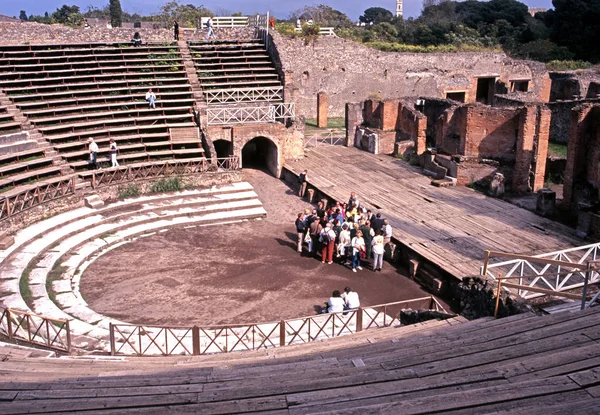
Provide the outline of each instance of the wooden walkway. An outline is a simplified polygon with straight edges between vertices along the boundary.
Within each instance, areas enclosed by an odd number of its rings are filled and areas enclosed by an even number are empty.
[[[598,321],[600,306],[582,312],[540,316],[529,313],[496,320],[490,318],[467,322],[458,318],[442,321],[430,321],[411,326],[367,331],[327,341],[277,349],[214,355],[116,359],[105,358],[29,358],[18,352],[0,347],[0,414],[44,413],[137,414],[195,413],[206,414],[261,413],[289,415],[320,414],[516,414],[540,415],[559,414],[600,414],[600,327]]]
[[[335,200],[347,201],[351,190],[355,192],[361,203],[388,218],[393,228],[393,238],[456,278],[477,275],[484,259],[484,250],[490,250],[522,254],[538,254],[582,245],[582,241],[574,237],[572,229],[501,200],[485,196],[465,187],[438,188],[431,185],[431,179],[423,175],[420,169],[388,156],[375,155],[353,148],[338,146],[328,146],[308,150],[304,159],[286,163],[284,168],[296,175],[308,168],[309,185]]]

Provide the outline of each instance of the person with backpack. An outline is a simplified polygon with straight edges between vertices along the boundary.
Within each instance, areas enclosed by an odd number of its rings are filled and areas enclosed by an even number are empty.
[[[329,264],[333,264],[333,251],[334,251],[336,235],[332,228],[330,223],[327,223],[323,229],[320,234],[321,249],[322,257],[322,263],[326,262]]]
[[[319,242],[320,236],[320,232],[321,234],[323,228],[317,216],[315,211],[313,209],[313,215],[311,215],[311,222],[309,226],[309,234],[311,239],[310,246],[311,248],[309,249],[312,254],[312,256],[316,257],[320,247]]]
[[[298,213],[297,218],[295,222],[295,224],[297,232],[297,251],[298,253],[302,253],[302,246],[304,241],[306,228],[305,224],[303,220],[303,215],[302,213]]]
[[[299,187],[299,191],[298,196],[301,198],[303,198],[306,191],[307,185],[308,176],[308,172],[309,171],[305,170],[298,176]]]
[[[212,35],[213,40],[215,40],[217,39],[213,28],[213,22],[211,17],[209,17],[206,23],[207,31],[206,40],[207,42]]]

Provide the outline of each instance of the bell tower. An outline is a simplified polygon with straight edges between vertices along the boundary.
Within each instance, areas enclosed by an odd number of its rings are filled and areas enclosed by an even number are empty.
[[[402,17],[403,15],[403,0],[396,0],[396,17]]]

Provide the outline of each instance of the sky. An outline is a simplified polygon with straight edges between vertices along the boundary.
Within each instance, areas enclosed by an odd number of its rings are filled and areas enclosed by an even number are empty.
[[[378,0],[374,1],[348,0],[320,0],[313,2],[306,0],[293,1],[289,0],[181,0],[181,3],[190,3],[198,6],[202,5],[212,10],[223,9],[235,12],[240,11],[245,14],[266,13],[267,9],[278,18],[287,18],[290,12],[306,5],[326,4],[345,13],[353,20],[357,20],[364,10],[370,7],[383,7],[395,13],[395,0]],[[77,4],[84,12],[89,4],[100,8],[108,4],[108,0],[0,0],[0,14],[18,17],[20,10],[25,10],[28,15],[35,14],[42,14],[46,11],[52,12],[64,4],[72,5]],[[164,4],[167,0],[121,0],[122,9],[130,13],[148,14],[157,12],[160,6]],[[417,17],[420,13],[422,6],[422,0],[404,0],[404,17]],[[552,8],[551,0],[521,0],[530,7]]]

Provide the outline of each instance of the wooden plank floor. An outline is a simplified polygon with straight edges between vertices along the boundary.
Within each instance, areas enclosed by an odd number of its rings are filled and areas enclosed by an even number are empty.
[[[582,241],[574,237],[572,229],[506,202],[483,195],[465,187],[438,188],[431,185],[431,179],[423,175],[419,168],[411,166],[406,162],[389,156],[375,155],[353,148],[338,146],[324,147],[307,150],[306,157],[300,160],[287,162],[283,168],[297,175],[304,169],[309,169],[309,188],[313,187],[335,200],[347,201],[351,191],[355,191],[362,204],[379,212],[391,222],[395,239],[457,278],[477,275],[487,249],[522,254],[538,254],[583,245]]]

